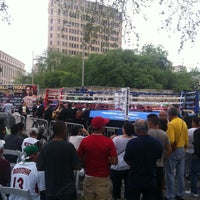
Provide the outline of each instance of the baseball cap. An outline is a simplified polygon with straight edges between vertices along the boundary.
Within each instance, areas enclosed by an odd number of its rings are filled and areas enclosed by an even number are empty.
[[[5,142],[4,140],[0,140],[0,148],[1,150],[4,146]]]
[[[98,129],[102,127],[103,125],[104,127],[106,123],[107,124],[110,120],[106,118],[100,117],[102,116],[96,116],[98,117],[94,117],[92,120],[91,125],[93,129]]]
[[[26,155],[26,156],[30,156],[36,154],[38,151],[39,153],[39,151],[38,147],[34,145],[29,145],[31,146],[26,146],[24,150],[24,151]]]
[[[35,132],[33,133],[37,134],[39,133],[39,129],[34,127],[32,129],[31,127],[30,133],[31,133]]]

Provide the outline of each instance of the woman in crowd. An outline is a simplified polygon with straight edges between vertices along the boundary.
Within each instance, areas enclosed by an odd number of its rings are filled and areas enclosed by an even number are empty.
[[[118,164],[116,165],[111,165],[111,178],[113,186],[113,199],[121,199],[121,194],[122,180],[124,181],[125,189],[124,198],[126,198],[126,188],[127,178],[129,171],[129,167],[127,163],[125,162],[123,158],[124,156],[126,146],[129,140],[133,138],[134,131],[134,127],[132,123],[130,122],[125,122],[122,128],[122,133],[124,134],[114,137],[113,140],[117,151],[118,159]]]

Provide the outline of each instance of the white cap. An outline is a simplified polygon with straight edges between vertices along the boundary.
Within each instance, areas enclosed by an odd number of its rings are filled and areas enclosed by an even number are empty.
[[[34,127],[32,129],[31,127],[30,133],[35,132],[37,135],[39,133],[39,129]]]
[[[5,142],[4,140],[0,140],[0,148],[1,150],[4,146]]]

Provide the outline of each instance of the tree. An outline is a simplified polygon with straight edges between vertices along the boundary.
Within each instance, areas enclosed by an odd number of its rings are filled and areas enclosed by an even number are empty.
[[[124,50],[120,49],[116,50],[108,51],[103,54],[91,54],[88,59],[85,60],[85,86],[97,86],[120,87],[128,87],[142,89],[171,89],[178,92],[183,91],[191,91],[198,87],[197,82],[199,73],[194,69],[190,74],[186,71],[176,72],[172,72],[171,63],[167,58],[167,52],[159,46],[158,47],[151,45],[146,45],[142,48],[141,52],[137,50]],[[37,64],[39,71],[38,73],[34,74],[34,83],[39,84],[40,88],[59,87],[77,87],[81,86],[81,56],[76,56],[70,57],[57,52],[50,52],[52,53],[43,54],[37,58],[38,62]],[[54,66],[54,70],[52,72],[52,65]],[[158,62],[162,60],[165,62]],[[55,58],[57,54],[58,58]]]
[[[8,12],[8,5],[7,5],[5,0],[0,0],[0,16],[2,21],[6,21],[9,25],[10,23],[10,16]]]

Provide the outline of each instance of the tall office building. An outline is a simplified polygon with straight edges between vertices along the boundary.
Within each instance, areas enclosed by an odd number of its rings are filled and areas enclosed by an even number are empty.
[[[114,49],[121,48],[122,36],[122,20],[121,13],[116,9],[89,1],[81,0],[49,0],[49,5],[48,9],[49,13],[48,42],[48,46],[49,50],[56,50],[60,52],[64,53],[68,55],[81,55],[85,57],[91,53],[102,53],[108,50]]]
[[[14,83],[14,79],[20,74],[25,73],[25,64],[9,55],[4,52],[0,50],[0,68],[3,70],[0,73],[0,84],[12,84]]]

